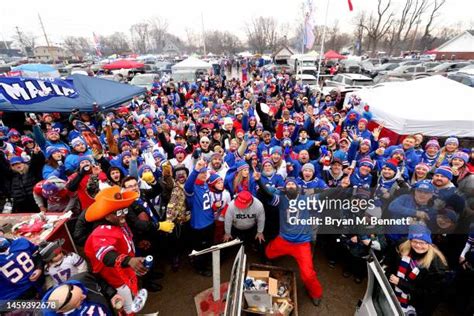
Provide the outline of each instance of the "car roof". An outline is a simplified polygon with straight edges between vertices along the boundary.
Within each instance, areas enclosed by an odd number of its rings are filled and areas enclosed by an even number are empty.
[[[344,74],[340,74],[342,75],[349,78],[353,80],[372,80],[371,78],[363,75],[357,74],[349,74],[351,73],[347,74],[348,73]]]
[[[316,77],[312,75],[308,74],[299,74],[294,77],[298,80],[316,80]]]

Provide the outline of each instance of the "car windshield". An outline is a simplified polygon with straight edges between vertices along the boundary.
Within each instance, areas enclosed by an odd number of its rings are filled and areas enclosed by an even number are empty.
[[[439,71],[443,71],[448,68],[451,64],[441,64],[439,65],[432,68],[431,67],[431,71],[435,71],[433,72]]]
[[[315,66],[315,61],[314,61],[308,60],[310,61],[301,61],[301,66],[309,67],[311,66]]]

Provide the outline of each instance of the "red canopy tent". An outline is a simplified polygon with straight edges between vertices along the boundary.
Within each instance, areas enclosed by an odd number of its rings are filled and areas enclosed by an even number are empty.
[[[141,68],[144,67],[144,63],[142,63],[130,60],[118,60],[108,64],[104,65],[103,68],[108,70],[123,69]]]
[[[328,50],[324,55],[325,59],[344,59],[348,57],[345,57],[347,56],[341,55],[333,50]]]

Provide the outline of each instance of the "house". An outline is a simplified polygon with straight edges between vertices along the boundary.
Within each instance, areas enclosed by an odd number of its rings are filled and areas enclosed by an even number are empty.
[[[467,30],[462,33],[449,40],[434,50],[433,53],[436,54],[436,59],[462,59],[466,60],[470,59],[474,59],[474,30]]]
[[[291,56],[294,55],[293,51],[285,45],[282,45],[280,49],[275,52],[272,57],[276,65],[277,64],[288,64]]]
[[[59,61],[67,59],[71,57],[63,48],[56,46],[39,46],[34,48],[34,58],[39,62],[46,62]]]

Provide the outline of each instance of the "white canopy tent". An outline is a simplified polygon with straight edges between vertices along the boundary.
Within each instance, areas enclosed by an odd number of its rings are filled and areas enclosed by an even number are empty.
[[[172,66],[172,72],[181,71],[193,71],[203,69],[209,70],[212,69],[212,65],[206,62],[194,57],[188,57],[188,58]]]
[[[460,137],[474,137],[474,107],[472,103],[474,99],[474,89],[442,76],[434,76],[411,81],[386,83],[369,88],[356,91],[355,94],[361,98],[361,104],[357,109],[361,111],[364,105],[368,104],[376,122],[383,123],[385,127],[400,135],[419,133],[430,136],[447,137],[453,135]]]

